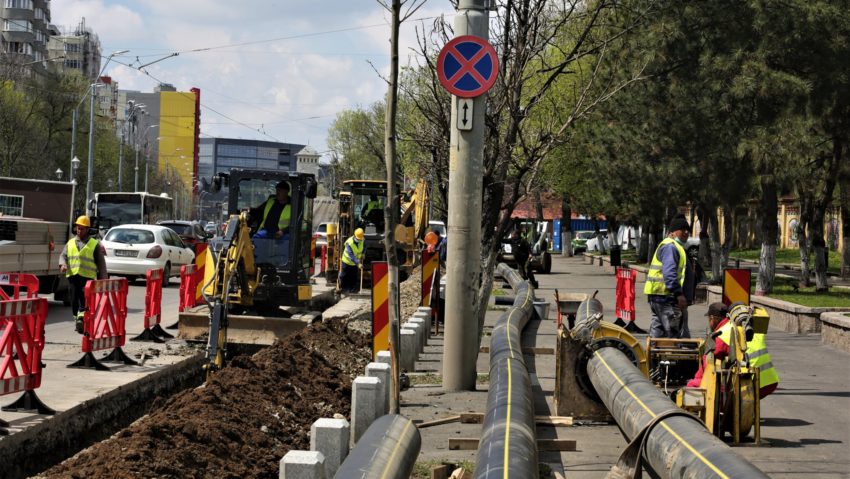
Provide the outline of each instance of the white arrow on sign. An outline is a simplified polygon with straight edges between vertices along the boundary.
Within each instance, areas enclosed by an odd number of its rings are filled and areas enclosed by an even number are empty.
[[[472,129],[473,105],[473,98],[458,98],[457,111],[457,126],[458,130],[465,130],[467,131]]]

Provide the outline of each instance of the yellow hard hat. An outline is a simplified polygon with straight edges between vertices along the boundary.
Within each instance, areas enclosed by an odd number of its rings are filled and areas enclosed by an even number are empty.
[[[89,217],[85,215],[81,215],[76,219],[75,224],[76,225],[87,227],[91,227],[91,223]]]
[[[364,230],[361,228],[357,228],[354,232],[354,236],[357,240],[361,240],[361,242],[364,238]]]

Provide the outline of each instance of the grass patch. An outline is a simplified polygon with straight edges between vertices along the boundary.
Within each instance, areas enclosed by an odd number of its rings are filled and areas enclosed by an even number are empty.
[[[796,248],[792,249],[776,249],[776,264],[788,264],[800,267],[800,256],[799,249]],[[730,258],[736,258],[754,261],[758,262],[760,255],[760,249],[739,249],[730,252]],[[828,272],[836,273],[840,272],[841,257],[840,252],[830,250],[828,253]],[[811,250],[809,253],[809,260],[810,268],[814,269],[814,255]]]
[[[474,471],[475,463],[471,461],[458,461],[431,460],[427,461],[417,461],[414,465],[413,471],[410,479],[430,479],[431,475],[431,468],[435,466],[443,465],[443,464],[455,466],[455,468],[461,468],[471,473]]]
[[[408,377],[411,385],[437,385],[442,383],[442,379],[440,375],[430,374],[423,374],[409,375]]]
[[[509,308],[505,306],[489,305],[488,306],[488,311],[507,311],[508,309]]]
[[[476,382],[479,383],[489,383],[489,374],[477,374]]]
[[[507,292],[505,290],[498,288],[493,288],[491,291],[491,295],[494,296],[507,296]]]
[[[850,290],[839,288],[834,288],[826,292],[816,292],[814,286],[806,288],[798,288],[798,278],[775,277],[773,292],[768,295],[770,297],[809,307],[850,307]],[[757,275],[753,274],[751,277],[751,290],[754,292],[757,279]]]

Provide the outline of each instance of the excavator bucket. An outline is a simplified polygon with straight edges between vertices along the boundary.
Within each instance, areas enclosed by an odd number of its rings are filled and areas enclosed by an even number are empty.
[[[321,319],[320,312],[302,312],[293,314],[289,317],[277,317],[229,314],[227,322],[227,343],[262,345],[272,345],[277,339],[282,339],[306,327],[313,322]],[[183,311],[179,315],[179,323],[178,338],[189,341],[206,342],[208,338],[210,329],[210,322],[209,307],[202,306]]]

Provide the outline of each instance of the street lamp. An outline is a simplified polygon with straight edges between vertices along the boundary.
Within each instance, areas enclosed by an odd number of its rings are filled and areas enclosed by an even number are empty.
[[[139,155],[138,140],[137,138],[134,139],[135,159],[135,168],[134,191],[138,192],[139,190],[138,186],[139,178]],[[159,127],[159,124],[155,124],[147,127],[144,131],[142,136],[145,138],[145,150],[146,155],[145,164],[145,192],[147,192],[147,186],[148,182],[147,178],[148,172],[147,144],[147,135],[149,130],[153,128]]]
[[[144,114],[148,113],[144,109],[146,105],[137,103],[133,100],[128,100],[127,105],[129,106],[125,110],[125,118],[122,125],[120,146],[119,153],[118,176],[118,190],[119,192],[123,191],[123,159],[125,132],[128,122],[132,125],[134,142],[134,149],[136,148],[137,142],[135,138],[138,132],[135,126],[137,122],[136,115],[140,113]],[[136,180],[135,190],[137,191],[137,178]]]
[[[55,174],[57,178],[57,180],[61,181],[64,172],[61,168],[57,168],[57,169],[55,172]]]

